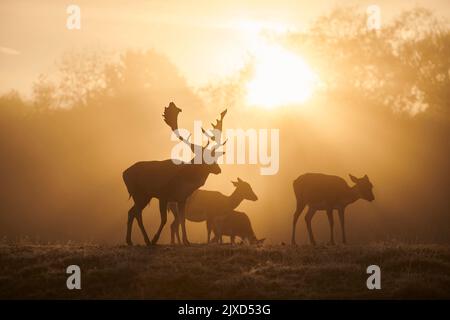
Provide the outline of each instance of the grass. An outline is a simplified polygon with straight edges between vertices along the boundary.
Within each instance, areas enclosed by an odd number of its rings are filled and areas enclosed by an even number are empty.
[[[135,298],[140,299],[418,299],[450,299],[450,246],[388,243],[363,246],[322,246],[314,247],[268,246],[194,245],[190,247],[161,245],[152,247],[136,246],[59,245],[5,244],[0,245],[0,299],[16,299],[20,298],[35,299],[42,298],[85,299],[89,298],[102,299],[114,298],[119,299]],[[81,290],[67,290],[65,269],[72,264],[79,265],[82,273]],[[372,264],[381,266],[381,290],[368,290],[366,286],[366,267]]]

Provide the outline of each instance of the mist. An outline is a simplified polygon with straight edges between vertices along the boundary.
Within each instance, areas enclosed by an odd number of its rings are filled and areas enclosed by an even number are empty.
[[[274,244],[289,242],[295,203],[292,182],[302,173],[317,172],[341,176],[351,185],[349,174],[361,177],[367,174],[374,186],[375,201],[371,203],[360,200],[347,209],[348,242],[364,243],[397,239],[414,242],[449,242],[450,218],[448,194],[450,179],[448,164],[449,140],[450,31],[444,22],[435,21],[435,14],[425,9],[416,9],[402,13],[378,35],[363,31],[364,13],[338,9],[316,19],[306,31],[273,36],[269,39],[301,55],[318,74],[323,84],[307,102],[268,109],[245,105],[245,89],[253,69],[252,60],[229,77],[210,82],[200,88],[190,86],[170,58],[151,48],[120,50],[109,53],[88,49],[62,54],[55,65],[55,73],[42,75],[34,81],[31,98],[27,98],[13,90],[0,96],[0,148],[2,157],[0,169],[0,236],[8,240],[69,241],[124,244],[128,208],[132,205],[122,179],[122,172],[137,161],[168,159],[176,142],[172,141],[170,128],[162,121],[162,111],[173,100],[183,111],[180,115],[180,126],[192,131],[194,120],[201,120],[205,125],[214,121],[224,109],[229,109],[223,128],[260,129],[280,129],[279,170],[275,175],[260,175],[260,164],[221,164],[222,174],[210,176],[203,188],[229,194],[235,189],[230,181],[239,177],[250,183],[259,200],[255,202],[243,202],[237,210],[248,213],[256,234]],[[144,212],[144,224],[152,236],[159,225],[158,201],[154,199]],[[207,237],[205,224],[187,222],[188,233],[191,242],[204,242]],[[317,240],[327,240],[329,231],[325,213],[318,213],[313,222]],[[298,242],[307,243],[307,231],[302,217],[298,226]],[[171,215],[161,237],[162,244],[169,242]],[[399,36],[403,30],[417,32],[427,30],[410,39]],[[141,233],[133,232],[133,242],[143,243]],[[417,17],[427,22],[419,26],[413,23]]]

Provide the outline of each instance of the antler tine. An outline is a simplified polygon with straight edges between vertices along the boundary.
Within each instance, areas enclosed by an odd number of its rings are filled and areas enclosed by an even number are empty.
[[[182,137],[179,133],[178,130],[175,132],[174,132],[177,136],[179,140],[183,142],[190,147],[191,150],[194,154],[196,150],[196,145],[190,142],[189,140],[191,136],[191,134],[186,138]]]
[[[213,139],[214,141],[213,137],[214,139],[214,135],[209,135],[209,134],[202,126],[201,128],[202,132],[208,139]]]
[[[211,153],[212,156],[215,157],[215,153],[217,149],[226,144],[227,140],[224,141],[226,142],[221,143],[222,135],[223,120],[227,112],[227,109],[226,109],[220,113],[220,119],[216,119],[216,124],[212,123],[211,124],[214,130],[218,130],[220,134],[218,138],[219,140],[220,141],[216,141],[216,137],[214,134],[214,139],[213,139],[216,143],[213,147]]]
[[[228,139],[227,139],[222,143],[216,143],[212,148],[211,152],[211,156],[215,157],[215,153],[216,149],[217,149],[223,146],[227,143]]]
[[[222,133],[223,119],[227,112],[227,109],[225,109],[220,115],[220,119],[216,119],[216,124],[212,123],[211,124],[213,130],[217,130],[221,133],[220,134]],[[210,135],[202,126],[202,132],[210,139],[216,142],[216,137],[214,134]],[[221,137],[220,135],[219,140]]]
[[[228,139],[227,139],[220,145],[223,146],[227,143]]]
[[[227,112],[227,109],[225,109],[220,115],[220,119],[216,119],[216,123],[215,126],[212,122],[211,124],[214,129],[218,129],[216,130],[222,131],[222,128],[223,120]]]

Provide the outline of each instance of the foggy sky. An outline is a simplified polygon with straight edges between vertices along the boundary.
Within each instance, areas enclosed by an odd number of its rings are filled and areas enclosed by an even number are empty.
[[[308,22],[338,5],[354,5],[363,9],[372,3],[381,6],[383,20],[387,20],[402,10],[419,5],[435,10],[438,15],[450,16],[447,0],[424,0],[408,1],[404,0],[360,1],[296,1],[292,0],[272,1],[208,1],[204,0],[190,1],[169,1],[165,0],[143,1],[133,1],[131,6],[130,1],[90,1],[82,0],[74,2],[81,7],[82,27],[80,31],[68,31],[65,26],[67,16],[66,7],[73,2],[63,1],[45,1],[3,0],[0,4],[0,84],[0,92],[16,89],[22,93],[29,94],[34,80],[42,73],[51,73],[54,67],[54,63],[63,52],[80,49],[95,48],[111,52],[119,50],[140,48],[145,49],[152,48],[168,56],[191,85],[198,86],[232,73],[241,67],[248,50],[248,38],[254,36],[251,30],[243,30],[235,26],[249,21],[279,25],[289,29],[299,30],[306,26]]]

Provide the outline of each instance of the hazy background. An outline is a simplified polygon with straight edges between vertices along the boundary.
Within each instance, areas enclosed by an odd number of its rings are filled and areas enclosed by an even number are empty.
[[[1,0],[0,5],[0,47],[13,49],[17,54],[6,55],[1,49],[0,69],[2,74],[0,81],[0,90],[15,89],[25,93],[30,93],[32,83],[40,73],[54,72],[54,62],[65,52],[76,49],[99,49],[111,53],[126,49],[144,49],[153,48],[165,55],[175,64],[180,72],[191,86],[204,85],[210,81],[232,73],[241,68],[254,36],[257,26],[274,27],[279,30],[303,30],[318,17],[339,6],[352,6],[364,12],[369,5],[376,4],[382,10],[382,23],[388,23],[402,11],[417,6],[425,6],[435,12],[438,17],[450,18],[448,0],[380,0],[376,1],[322,0],[311,1],[301,0],[239,0],[221,1],[199,0],[185,1],[167,0],[135,1],[117,0],[112,1],[100,0],[56,1],[50,0],[31,1],[27,0]],[[75,32],[66,29],[66,8],[71,4],[77,4],[81,7],[82,23],[81,30]]]
[[[80,1],[83,27],[78,32],[65,29],[67,2],[2,1],[0,25],[0,114],[0,235],[12,239],[27,237],[37,240],[74,240],[119,243],[124,242],[127,211],[131,204],[121,177],[121,172],[136,161],[168,159],[173,144],[170,140],[170,130],[162,121],[162,109],[172,100],[183,109],[179,125],[190,129],[194,118],[210,123],[226,106],[229,110],[224,128],[280,128],[280,170],[276,176],[260,176],[258,165],[222,165],[222,175],[209,177],[205,187],[229,194],[234,190],[230,182],[238,176],[251,183],[260,200],[256,202],[243,202],[238,210],[248,212],[258,237],[266,237],[270,243],[289,242],[295,200],[291,182],[304,172],[320,172],[340,175],[349,181],[348,172],[360,177],[367,173],[374,185],[375,203],[360,201],[348,208],[347,221],[349,242],[364,242],[395,238],[423,242],[448,242],[450,227],[448,190],[450,186],[448,159],[450,124],[450,33],[448,26],[450,8],[447,1],[416,1],[431,10],[416,7],[408,1],[377,1],[382,11],[383,27],[378,34],[367,31],[365,11],[369,2],[338,2],[315,0],[314,4],[298,1],[219,2],[137,1],[133,6],[127,1]],[[312,97],[303,103],[269,109],[246,104],[246,89],[256,67],[251,45],[256,38],[263,38],[301,56],[322,81]],[[144,214],[144,222],[152,236],[160,222],[155,200]],[[319,242],[328,240],[329,232],[325,214],[316,214],[314,226]],[[189,240],[202,242],[206,239],[205,225],[189,223]],[[298,226],[299,242],[306,242],[306,229],[302,218]],[[170,217],[161,241],[168,241]],[[142,243],[142,236],[135,227],[134,240]]]

